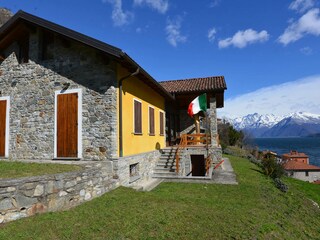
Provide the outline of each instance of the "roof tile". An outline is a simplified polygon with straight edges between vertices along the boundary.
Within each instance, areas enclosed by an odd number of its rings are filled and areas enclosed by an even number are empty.
[[[296,160],[291,160],[283,164],[284,169],[287,170],[316,170],[320,171],[320,167],[304,163],[295,161]]]
[[[226,83],[224,77],[225,76],[213,76],[211,77],[200,78],[196,78],[177,80],[173,80],[160,82],[160,83],[168,92],[173,93],[182,93],[191,92],[206,91],[223,90],[227,89]]]

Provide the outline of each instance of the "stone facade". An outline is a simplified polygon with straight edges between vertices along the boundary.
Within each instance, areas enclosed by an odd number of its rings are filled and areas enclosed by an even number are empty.
[[[209,124],[210,131],[211,137],[211,146],[216,147],[217,147],[218,143],[217,142],[217,137],[218,133],[217,126],[217,121],[216,104],[216,99],[214,98],[210,98],[210,107],[207,112],[208,112]]]
[[[119,179],[121,185],[126,186],[134,186],[150,180],[152,176],[156,163],[159,159],[161,154],[157,149],[156,151],[147,152],[145,153],[128,156],[122,157],[113,161],[114,171]],[[130,167],[135,166],[135,173],[130,174]]]
[[[286,171],[288,176],[298,179],[303,181],[314,182],[318,180],[320,180],[320,171],[308,170],[310,171],[305,170],[297,171],[298,170],[293,171],[287,170],[289,171]]]
[[[112,167],[110,163],[105,161],[94,164],[90,164],[83,169],[77,172],[73,172],[50,175],[39,176],[16,179],[0,180],[0,223],[7,222],[39,213],[68,209],[90,200],[112,190],[119,186],[119,180],[113,179],[112,172]]]
[[[54,159],[55,95],[55,91],[62,91],[69,84],[68,90],[81,89],[82,93],[82,146],[82,158],[88,160],[105,160],[109,158],[117,157],[118,140],[117,135],[117,89],[116,64],[106,56],[102,56],[95,50],[74,41],[64,39],[55,35],[52,42],[46,46],[46,59],[43,58],[43,47],[41,41],[42,37],[40,29],[29,36],[29,63],[18,63],[15,53],[14,44],[8,48],[14,51],[0,64],[0,82],[1,96],[10,96],[10,139],[9,158],[16,159]]]
[[[208,127],[211,135],[211,145],[215,147],[218,145],[216,138],[218,133],[217,128],[217,122],[216,103],[216,99],[214,98],[210,98],[210,105],[208,109],[207,108],[208,120],[208,125],[204,127]],[[196,130],[195,129],[194,120],[188,115],[186,110],[185,109],[181,110],[180,110],[179,114],[180,122],[180,134],[194,134]],[[203,121],[206,121],[205,117]],[[202,124],[206,125],[206,122]]]

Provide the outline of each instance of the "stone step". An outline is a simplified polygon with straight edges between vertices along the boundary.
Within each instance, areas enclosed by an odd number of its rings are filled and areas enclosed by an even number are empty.
[[[172,162],[158,162],[157,161],[156,166],[164,166],[162,167],[169,166],[175,166],[176,164],[177,163],[170,161]]]
[[[154,169],[154,171],[175,171],[176,169],[176,167],[174,166],[170,166],[166,167],[160,166],[158,167],[157,165]]]
[[[157,161],[163,161],[161,162],[170,161],[175,161],[175,158],[161,158]]]
[[[176,172],[154,172],[152,176],[176,176],[177,175]]]
[[[171,159],[175,159],[175,157],[173,156],[160,156],[160,158],[158,159],[162,160]]]

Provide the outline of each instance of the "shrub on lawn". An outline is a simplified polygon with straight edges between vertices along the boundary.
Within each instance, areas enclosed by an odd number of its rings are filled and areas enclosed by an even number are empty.
[[[284,170],[282,166],[283,165],[278,164],[276,160],[275,156],[270,153],[267,153],[264,157],[261,162],[262,169],[265,174],[273,179],[277,178],[281,178],[284,174]]]
[[[281,178],[284,174],[285,173],[283,168],[281,164],[277,163],[275,156],[270,153],[267,153],[262,160],[260,165],[265,175],[269,176],[270,177],[274,180],[275,186],[283,192],[287,192],[288,190],[288,188],[286,184],[282,182]]]

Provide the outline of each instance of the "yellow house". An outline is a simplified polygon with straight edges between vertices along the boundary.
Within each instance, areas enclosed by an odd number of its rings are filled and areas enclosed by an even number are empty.
[[[0,159],[69,160],[101,161],[111,166],[114,177],[120,179],[121,184],[126,185],[151,178],[157,161],[166,145],[175,143],[178,133],[189,130],[191,119],[186,119],[186,105],[199,91],[208,93],[208,104],[211,110],[212,121],[211,125],[213,137],[216,131],[215,108],[223,106],[223,93],[226,88],[223,78],[198,79],[188,81],[180,80],[168,86],[159,83],[122,50],[118,48],[20,10],[0,28],[0,112],[4,113],[0,121]],[[214,87],[197,88],[201,86],[206,86],[205,82]],[[177,91],[170,88],[177,85]],[[181,86],[184,92],[180,94]],[[221,86],[214,83],[221,82]]]
[[[122,119],[123,143],[123,156],[126,156],[160,149],[165,147],[165,135],[164,131],[165,127],[165,101],[163,97],[153,89],[134,76],[130,77],[132,78],[123,82],[122,91],[122,102],[122,112],[125,113]]]

